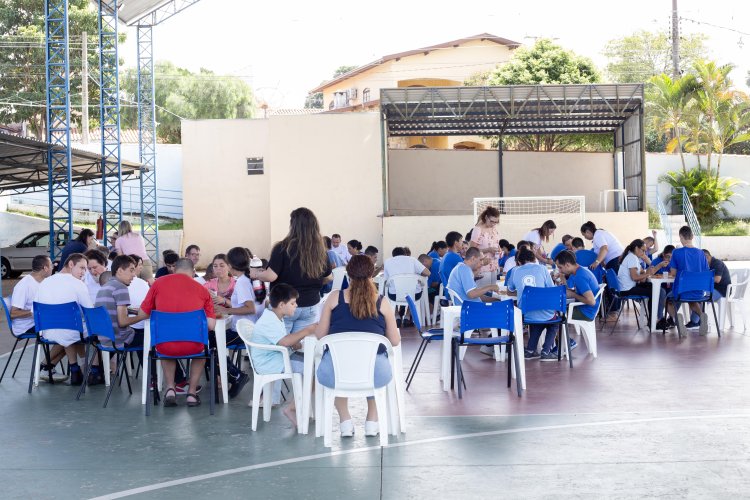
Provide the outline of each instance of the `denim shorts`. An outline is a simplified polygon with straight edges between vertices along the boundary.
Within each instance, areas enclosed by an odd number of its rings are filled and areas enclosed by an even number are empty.
[[[381,353],[376,356],[374,372],[374,387],[378,388],[386,386],[392,380],[392,374],[391,365],[389,360],[385,353]],[[335,388],[335,377],[333,365],[330,352],[326,351],[323,355],[317,371],[317,378],[321,385],[331,388]]]
[[[283,318],[287,333],[295,333],[317,322],[317,312],[319,308],[318,304],[313,306],[305,307],[298,307],[293,316]]]

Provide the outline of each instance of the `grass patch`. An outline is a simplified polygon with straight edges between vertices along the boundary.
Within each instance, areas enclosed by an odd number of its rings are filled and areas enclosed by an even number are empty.
[[[746,236],[750,235],[750,222],[745,220],[737,219],[735,220],[722,220],[710,225],[705,226],[703,229],[703,235],[708,236]]]

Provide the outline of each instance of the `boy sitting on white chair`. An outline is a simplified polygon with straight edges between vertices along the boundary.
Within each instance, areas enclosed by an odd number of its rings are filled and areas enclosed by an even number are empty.
[[[265,309],[262,315],[255,324],[252,336],[252,343],[282,346],[301,350],[301,341],[305,337],[314,333],[318,324],[313,324],[295,333],[287,334],[283,318],[293,316],[297,308],[297,299],[299,295],[296,289],[286,284],[280,283],[272,288],[269,296],[270,308]],[[284,373],[284,365],[282,352],[263,349],[251,349],[250,353],[255,371],[260,374]],[[300,353],[295,353],[290,358],[293,373],[303,373],[304,359]],[[295,426],[297,425],[295,401],[293,397],[282,412]]]

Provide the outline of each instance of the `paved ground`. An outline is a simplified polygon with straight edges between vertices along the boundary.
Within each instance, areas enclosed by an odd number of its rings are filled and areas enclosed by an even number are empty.
[[[364,401],[352,403],[358,434],[344,441],[334,433],[334,447],[327,450],[315,435],[298,436],[278,410],[254,433],[250,431],[249,385],[238,398],[209,417],[207,404],[199,408],[155,408],[151,418],[144,417],[137,386],[133,397],[116,387],[108,408],[103,410],[104,387],[95,387],[77,403],[72,386],[41,384],[30,396],[26,393],[29,357],[24,358],[18,377],[0,383],[0,415],[5,453],[0,456],[0,481],[3,498],[118,498],[131,495],[142,498],[324,498],[328,499],[477,498],[742,498],[750,496],[750,396],[747,381],[750,374],[750,332],[733,331],[701,337],[694,333],[680,340],[673,331],[664,335],[636,329],[632,313],[627,313],[614,333],[599,331],[599,358],[593,359],[582,346],[574,351],[574,368],[564,363],[527,362],[528,390],[521,399],[505,387],[505,366],[471,350],[464,364],[468,387],[463,400],[441,390],[438,380],[439,346],[430,345],[407,398],[408,432],[381,449],[376,438],[363,437]],[[419,342],[413,330],[404,330],[404,359],[410,361]]]

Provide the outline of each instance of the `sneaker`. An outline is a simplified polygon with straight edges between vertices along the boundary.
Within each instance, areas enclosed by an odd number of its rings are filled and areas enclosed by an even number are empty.
[[[678,332],[678,336],[681,337],[686,336],[687,334],[686,326],[684,322],[684,319],[681,313],[677,313],[676,324],[676,325]]]
[[[240,377],[232,383],[228,391],[229,398],[231,399],[235,398],[249,381],[250,379],[249,375],[245,373],[241,373]]]
[[[685,324],[685,328],[688,329],[692,330],[699,329],[701,325],[701,323],[699,322],[695,322],[691,320],[691,321]]]
[[[399,328],[403,327],[402,326],[402,322],[401,318],[397,318],[396,321],[398,329]]]
[[[354,434],[354,428],[353,421],[350,419],[340,423],[340,433],[341,437],[352,437]]]
[[[70,385],[81,385],[83,381],[83,374],[79,367],[75,367],[78,369],[69,368],[70,378]]]
[[[524,358],[527,360],[536,359],[540,358],[540,354],[538,351],[526,350],[525,350],[524,354]]]
[[[494,350],[493,346],[485,345],[480,347],[480,351],[481,353],[494,358]]]
[[[656,326],[656,330],[666,330],[668,327],[668,321],[664,318],[657,320]]]
[[[667,321],[667,328],[670,329],[675,328],[676,326],[676,324],[673,318],[670,316]]]
[[[577,341],[571,338],[569,338],[569,350],[571,351],[575,349],[578,345]]]
[[[415,326],[413,321],[410,319],[405,319],[402,321],[402,325],[404,328],[408,328],[413,327]]]
[[[175,391],[176,395],[187,395],[188,393],[188,385],[187,381],[182,381],[184,382],[177,383],[175,386]],[[202,385],[198,385],[195,391],[194,390],[194,394],[199,394],[202,389]]]
[[[44,373],[42,374],[46,374],[49,375],[48,369],[48,365],[44,363],[40,364],[40,371]],[[52,366],[51,373],[53,375],[53,379],[54,379],[54,375],[57,373],[55,368],[53,367]]]
[[[365,436],[371,437],[372,436],[377,436],[379,433],[379,425],[378,421],[365,421]]]
[[[544,362],[545,361],[558,361],[558,357],[557,353],[553,353],[552,351],[548,352],[543,351],[540,356],[540,361]]]
[[[89,374],[87,382],[87,385],[91,386],[104,384],[105,380],[102,372],[100,371],[95,372],[92,370]]]
[[[700,317],[699,330],[699,335],[702,336],[706,336],[708,332],[708,315],[705,313],[701,313]]]

